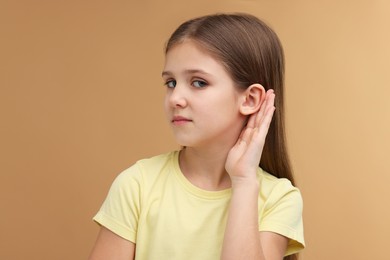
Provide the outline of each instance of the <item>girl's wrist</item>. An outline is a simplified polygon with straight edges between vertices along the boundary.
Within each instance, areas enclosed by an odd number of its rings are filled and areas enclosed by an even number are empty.
[[[241,189],[248,190],[258,190],[259,188],[259,183],[257,178],[255,177],[233,177],[232,179],[231,177],[232,189],[235,190]]]

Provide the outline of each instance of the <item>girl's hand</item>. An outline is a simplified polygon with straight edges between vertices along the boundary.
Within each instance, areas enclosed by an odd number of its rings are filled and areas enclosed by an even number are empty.
[[[243,129],[235,145],[231,149],[228,154],[227,159],[225,164],[225,168],[230,176],[233,186],[237,183],[244,182],[247,180],[251,181],[256,180],[256,173],[259,165],[265,141],[275,108],[274,105],[275,95],[272,89],[266,92],[266,97],[264,101],[261,105],[259,111],[251,115],[246,126]]]

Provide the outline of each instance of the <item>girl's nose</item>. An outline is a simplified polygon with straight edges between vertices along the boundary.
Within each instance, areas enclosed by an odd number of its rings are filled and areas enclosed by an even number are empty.
[[[170,92],[168,95],[168,97],[169,103],[172,108],[184,107],[187,106],[187,102],[186,97],[184,86],[179,86],[179,84],[177,84]]]

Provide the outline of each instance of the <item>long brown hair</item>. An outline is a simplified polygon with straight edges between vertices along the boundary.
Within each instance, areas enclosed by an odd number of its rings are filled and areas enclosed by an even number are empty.
[[[226,69],[236,83],[238,88],[245,89],[251,85],[259,82],[266,90],[273,89],[276,95],[275,104],[276,109],[268,132],[263,150],[262,157],[259,166],[266,171],[279,178],[287,178],[294,184],[293,174],[288,155],[286,145],[284,118],[284,53],[279,39],[273,30],[262,21],[254,16],[247,14],[218,14],[200,17],[190,20],[180,25],[172,35],[168,41],[165,49],[166,53],[175,45],[189,39],[194,42],[204,49],[223,64]],[[286,260],[292,260],[297,259],[297,254],[283,258]]]

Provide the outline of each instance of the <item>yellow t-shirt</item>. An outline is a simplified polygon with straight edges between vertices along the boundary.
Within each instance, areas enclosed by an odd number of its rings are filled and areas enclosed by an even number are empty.
[[[220,258],[231,189],[219,191],[207,191],[199,188],[190,183],[182,173],[179,167],[178,158],[180,152],[177,151],[141,160],[120,174],[113,183],[108,195],[101,208],[94,218],[95,221],[122,237],[136,244],[136,260],[215,260]],[[269,231],[281,234],[290,239],[286,255],[298,252],[304,247],[304,242],[302,216],[302,199],[299,190],[291,185],[290,181],[286,179],[279,179],[263,171],[259,167],[258,178],[260,182],[260,190],[258,199],[259,219],[259,231]]]

